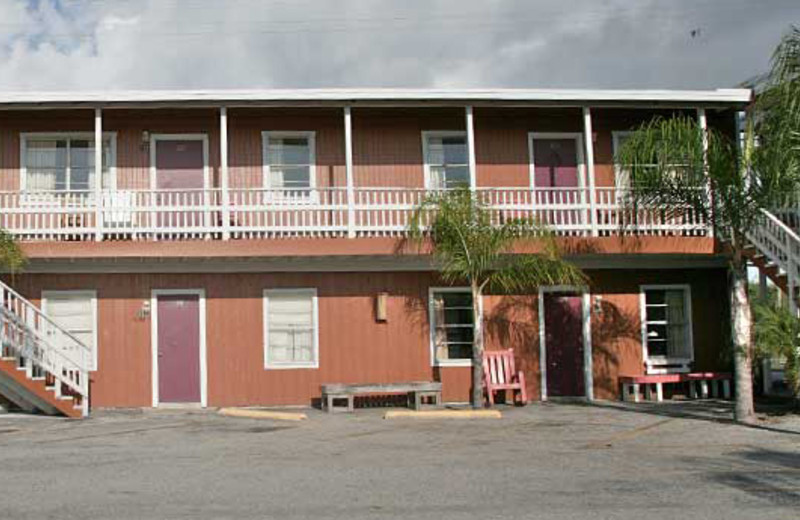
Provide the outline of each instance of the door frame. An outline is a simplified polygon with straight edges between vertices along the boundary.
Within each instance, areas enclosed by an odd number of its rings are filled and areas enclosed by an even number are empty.
[[[209,159],[209,138],[207,133],[155,133],[150,135],[150,190],[156,190],[157,182],[157,152],[156,150],[158,141],[201,141],[203,144],[203,189],[207,191],[210,187],[210,176],[211,178]]]
[[[540,385],[540,395],[542,401],[548,401],[547,380],[546,338],[545,323],[545,305],[544,298],[546,293],[573,293],[577,296],[581,296],[583,348],[583,363],[585,394],[585,399],[591,402],[594,398],[593,389],[593,374],[591,328],[591,295],[588,288],[584,286],[562,285],[540,287],[538,293],[539,351]]]
[[[529,188],[536,188],[535,179],[534,140],[539,139],[574,139],[576,143],[576,160],[578,172],[578,189],[584,189],[587,185],[585,158],[583,139],[583,134],[580,132],[534,132],[528,132],[529,170]]]
[[[199,297],[199,329],[200,393],[201,397],[200,406],[204,408],[208,406],[207,399],[207,357],[206,334],[206,301],[204,289],[152,289],[150,302],[151,308],[151,339],[152,373],[152,407],[159,407],[159,373],[158,350],[158,297],[165,295],[195,295]],[[195,403],[185,403],[189,406]]]

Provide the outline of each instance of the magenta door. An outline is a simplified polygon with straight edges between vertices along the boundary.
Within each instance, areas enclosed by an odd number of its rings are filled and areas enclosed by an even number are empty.
[[[202,210],[208,199],[204,191],[204,145],[202,140],[156,140],[156,188],[163,191],[156,193],[156,205],[161,207],[156,220],[158,228],[183,229],[189,230],[206,225],[206,214]],[[198,211],[186,211],[186,208],[198,207]],[[182,208],[179,212],[168,208]]]
[[[156,140],[156,189],[204,189],[204,163],[203,140]]]
[[[158,295],[157,300],[157,332],[159,401],[166,403],[201,403],[200,376],[200,319],[199,296],[191,294],[177,294],[175,295]]]
[[[578,295],[559,293],[544,293],[544,313],[547,391],[549,396],[585,396],[584,373],[584,357],[582,310],[582,297]]]
[[[576,139],[535,138],[533,142],[533,151],[535,186],[540,188],[555,187],[567,188],[579,186],[579,178],[576,143]]]

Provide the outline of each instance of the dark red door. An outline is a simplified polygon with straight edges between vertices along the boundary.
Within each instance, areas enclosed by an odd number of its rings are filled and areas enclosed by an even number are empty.
[[[201,399],[200,378],[200,328],[199,295],[181,294],[179,295],[160,295],[157,299],[157,317],[159,401],[166,403],[199,403]]]
[[[549,396],[585,396],[584,371],[584,356],[582,310],[582,299],[580,295],[557,293],[544,293],[544,310],[547,391]]]
[[[564,139],[535,138],[533,142],[533,152],[535,181],[535,186],[540,188],[553,187],[578,187],[579,183],[576,140],[568,138]]]
[[[203,142],[199,140],[157,140],[156,145],[156,189],[202,189],[204,185],[204,163]]]

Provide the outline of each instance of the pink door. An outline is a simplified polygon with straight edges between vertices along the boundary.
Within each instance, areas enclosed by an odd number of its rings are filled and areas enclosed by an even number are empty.
[[[163,208],[158,213],[157,223],[158,227],[189,229],[205,225],[206,215],[203,211],[171,211],[167,208],[174,207],[186,208],[196,207],[201,210],[207,199],[206,195],[203,191],[205,161],[203,140],[156,140],[156,190],[169,190],[156,194],[156,205]]]
[[[573,206],[582,202],[582,197],[577,189],[580,183],[577,155],[576,140],[569,138],[560,139],[550,138],[536,138],[533,142],[534,182],[537,189],[536,203],[548,206],[548,210],[540,213],[540,218],[544,224],[565,229],[574,226],[578,226],[581,222],[581,216],[579,211],[558,208]]]
[[[158,295],[157,300],[157,330],[159,401],[167,403],[197,403],[201,402],[200,377],[200,324],[199,295],[180,294],[178,295]]]
[[[549,396],[585,396],[584,373],[584,357],[582,310],[582,296],[560,293],[544,293],[545,346],[546,358],[546,375],[547,391]]]

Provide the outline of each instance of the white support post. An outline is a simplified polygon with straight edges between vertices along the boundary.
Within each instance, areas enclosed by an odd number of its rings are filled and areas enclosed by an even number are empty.
[[[228,154],[229,150],[228,141],[228,124],[227,107],[220,107],[220,180],[222,213],[222,240],[230,240],[230,211],[229,176]]]
[[[96,108],[94,115],[94,161],[95,177],[94,182],[95,218],[95,241],[103,241],[103,211],[102,188],[102,176],[103,166],[102,162],[103,156],[103,135],[102,112],[102,108]]]
[[[591,236],[598,236],[596,201],[595,177],[594,153],[592,119],[590,107],[583,107],[584,144],[589,197]]]
[[[355,220],[355,201],[352,140],[352,112],[350,106],[344,106],[345,148],[346,176],[347,216],[347,230],[349,239],[356,237]]]
[[[469,168],[470,190],[474,192],[477,188],[477,172],[475,148],[474,123],[473,107],[468,105],[465,109],[466,124]]]
[[[706,112],[704,108],[697,108],[697,115],[698,125],[701,133],[703,150],[704,174],[708,177],[708,156],[707,158],[709,144],[708,135],[708,129]],[[710,204],[713,202],[713,194],[711,191],[711,185],[710,181],[707,177],[705,187],[706,197]],[[713,227],[709,221],[709,227],[708,232],[710,237],[713,237]],[[713,205],[712,207],[712,218],[713,216]]]

